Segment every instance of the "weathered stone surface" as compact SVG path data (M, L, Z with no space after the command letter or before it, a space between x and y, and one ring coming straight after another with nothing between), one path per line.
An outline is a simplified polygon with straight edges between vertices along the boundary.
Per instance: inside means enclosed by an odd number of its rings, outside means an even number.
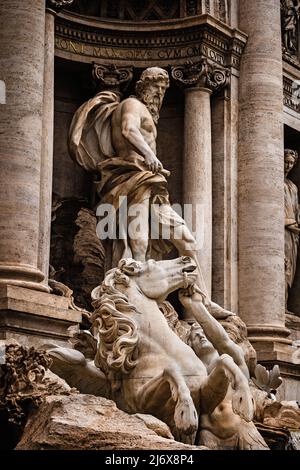
M270 426L282 428L295 429L300 430L300 409L299 405L295 402L284 402L274 402L266 407L264 413L264 424Z
M174 438L168 426L163 422L151 415L136 413L138 414L132 415L143 421L147 428L153 431L158 435L165 438L170 439L174 439Z
M40 222L40 209L42 132L44 57L45 12L43 3L32 0L18 2L8 1L0 1L0 15L1 21L0 32L1 48L0 59L1 79L5 82L7 91L7 104L1 108L0 123L1 130L0 137L1 156L0 175L0 215L0 285L12 284L48 292L48 288L40 282L45 278L38 265L38 253Z
M158 421L152 429L161 431L165 426L163 423L159 424L159 420L141 415L129 415L119 410L114 402L103 398L80 394L71 396L49 396L43 404L29 418L21 440L15 449L20 450L112 450L141 449L200 450L206 448L186 445L171 439L163 438L149 428L151 422Z
M278 339L282 343L286 342L285 337L289 334L284 328L285 321L284 282L284 230L282 221L284 217L283 155L282 114L283 91L282 80L282 59L280 25L280 2L273 0L252 2L240 0L240 28L249 35L241 64L240 88L239 129L239 248L239 313L247 325L249 335L257 351L261 350L265 347L264 342L272 343Z

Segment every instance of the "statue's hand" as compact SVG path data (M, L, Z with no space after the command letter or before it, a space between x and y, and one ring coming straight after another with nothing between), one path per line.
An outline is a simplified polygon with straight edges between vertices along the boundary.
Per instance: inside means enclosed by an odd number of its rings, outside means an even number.
M179 300L185 309L189 308L192 305L193 301L193 293L190 287L186 289L180 289L178 293Z
M149 170L153 172L153 173L157 173L163 169L163 165L155 155L151 156L149 156L145 157L145 163Z

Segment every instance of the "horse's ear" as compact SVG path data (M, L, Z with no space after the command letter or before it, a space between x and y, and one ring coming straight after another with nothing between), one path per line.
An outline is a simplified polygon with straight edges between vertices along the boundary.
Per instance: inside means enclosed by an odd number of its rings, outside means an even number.
M128 276L133 276L141 272L142 270L142 264L132 259L121 259L118 264L118 268L125 274L130 275Z

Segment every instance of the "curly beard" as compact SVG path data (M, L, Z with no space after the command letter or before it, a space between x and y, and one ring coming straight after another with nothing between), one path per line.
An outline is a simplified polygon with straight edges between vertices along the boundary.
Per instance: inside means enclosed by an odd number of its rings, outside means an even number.
M145 105L149 111L152 117L155 124L157 124L159 119L159 114L161 107L163 98L157 95L150 94L146 93L142 93L144 94L140 97L141 100Z

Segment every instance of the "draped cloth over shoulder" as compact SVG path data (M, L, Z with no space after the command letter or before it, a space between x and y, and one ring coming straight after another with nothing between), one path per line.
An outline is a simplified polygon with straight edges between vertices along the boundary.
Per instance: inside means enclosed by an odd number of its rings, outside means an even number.
M102 162L105 158L112 157L115 153L112 145L111 136L111 116L119 104L122 96L118 93L105 91L99 93L94 97L79 107L74 116L70 127L69 136L69 150L72 158L83 168L87 171L94 172L99 172L97 165Z
M292 287L295 275L297 262L297 256L299 241L299 235L285 228L285 267L286 281L289 287ZM285 219L293 223L300 225L300 215L298 199L298 190L295 184L290 180L286 178L285 181Z

